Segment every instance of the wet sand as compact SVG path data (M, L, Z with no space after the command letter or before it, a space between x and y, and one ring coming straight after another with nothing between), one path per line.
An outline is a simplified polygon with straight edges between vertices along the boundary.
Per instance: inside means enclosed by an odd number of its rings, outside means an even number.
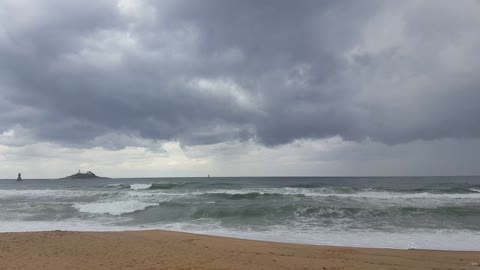
M278 243L227 238L183 233L160 231L104 232L71 232L56 231L52 232L18 233L0 233L0 269L46 269L50 270L85 269L201 269L317 269L321 270L346 269L439 269L480 269L475 263L480 263L480 252L439 251L350 248Z

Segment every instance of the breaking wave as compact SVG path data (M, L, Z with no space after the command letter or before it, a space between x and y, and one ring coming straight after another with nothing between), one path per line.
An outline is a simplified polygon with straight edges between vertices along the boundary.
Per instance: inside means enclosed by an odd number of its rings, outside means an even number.
M148 189L152 187L152 184L131 184L130 187L132 190L141 190Z
M135 200L130 200L126 201L104 202L100 202L81 204L74 204L73 207L79 211L82 212L94 214L107 214L117 216L125 214L132 213L143 210L149 207L158 205L158 203L151 203L143 202Z

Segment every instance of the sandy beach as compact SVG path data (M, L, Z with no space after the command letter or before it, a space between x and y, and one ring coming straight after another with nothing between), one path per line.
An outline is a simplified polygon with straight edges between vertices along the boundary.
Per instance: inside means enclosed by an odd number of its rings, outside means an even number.
M279 269L392 269L480 269L475 263L480 262L480 252L376 249L331 247L246 240L173 232L159 231L99 232L75 232L53 231L54 232L0 233L0 269L48 269L52 270L81 269Z

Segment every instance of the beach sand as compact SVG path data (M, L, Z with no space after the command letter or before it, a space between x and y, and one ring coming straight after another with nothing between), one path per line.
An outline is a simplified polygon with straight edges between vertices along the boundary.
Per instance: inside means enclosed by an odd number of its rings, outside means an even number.
M51 270L84 269L250 269L366 269L476 269L480 270L480 266L472 265L480 261L480 252L433 251L354 248L347 248L294 244L277 243L227 238L174 232L158 231L104 232L71 232L56 231L52 232L16 233L0 233L0 269L47 269Z

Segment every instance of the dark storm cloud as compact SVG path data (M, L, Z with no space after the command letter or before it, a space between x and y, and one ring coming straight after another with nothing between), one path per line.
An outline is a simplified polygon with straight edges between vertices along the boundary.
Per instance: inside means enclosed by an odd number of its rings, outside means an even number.
M123 134L127 137L111 136L110 149L136 143L125 138L131 136L154 140L180 140L185 144L210 144L224 141L253 139L266 145L277 145L304 138L323 138L339 135L348 140L362 140L368 137L381 142L399 143L422 139L480 137L480 126L474 116L479 114L480 82L478 78L480 39L474 34L480 23L476 15L480 9L477 2L441 2L421 3L372 1L354 2L348 1L123 1L67 2L50 0L32 5L26 1L0 1L0 101L1 105L0 132L20 127L29 131L36 140L51 141L84 147L105 143L107 134Z

